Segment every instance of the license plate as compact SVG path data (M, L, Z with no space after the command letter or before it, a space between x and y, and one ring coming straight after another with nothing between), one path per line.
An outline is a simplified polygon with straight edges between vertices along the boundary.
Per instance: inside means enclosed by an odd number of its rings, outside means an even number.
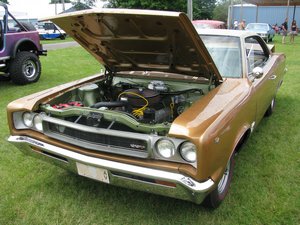
M99 168L87 165L86 165L76 162L77 170L79 175L93 179L106 183L109 183L109 179L108 172L106 169Z

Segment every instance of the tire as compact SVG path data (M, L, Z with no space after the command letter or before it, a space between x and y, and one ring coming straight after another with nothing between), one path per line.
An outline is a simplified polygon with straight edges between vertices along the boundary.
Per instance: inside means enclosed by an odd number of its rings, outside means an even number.
M31 52L21 51L23 52L18 52L16 56L12 61L10 64L9 69L10 76L12 80L13 83L17 84L22 85L38 81L40 77L41 71L41 64L38 57L33 53Z
M215 190L212 191L205 199L203 203L206 206L210 208L217 208L225 198L228 192L232 178L233 174L234 164L234 158L235 154L233 153L227 164L226 168L223 175L218 184Z
M265 114L265 117L268 117L272 115L275 109L276 104L276 100L275 97L274 97L271 102Z
M65 34L62 34L60 37L61 40L65 40L66 36Z

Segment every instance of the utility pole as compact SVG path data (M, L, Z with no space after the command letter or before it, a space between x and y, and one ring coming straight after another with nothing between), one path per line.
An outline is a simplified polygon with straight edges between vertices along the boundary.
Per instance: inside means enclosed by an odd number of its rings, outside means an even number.
M240 14L240 21L244 20L243 19L243 15L244 17L243 12L243 0L241 0Z
M57 1L55 1L55 15L57 15Z
M65 1L64 0L60 1L62 2L63 9L63 13L65 10Z
M230 29L232 28L233 20L233 0L231 0L230 3L229 8L228 6L228 11L227 24L227 28Z
M188 16L191 21L193 20L193 4L192 0L187 0L187 10Z
M289 18L289 10L290 4L290 0L288 0L287 3L287 9L286 14L286 18Z

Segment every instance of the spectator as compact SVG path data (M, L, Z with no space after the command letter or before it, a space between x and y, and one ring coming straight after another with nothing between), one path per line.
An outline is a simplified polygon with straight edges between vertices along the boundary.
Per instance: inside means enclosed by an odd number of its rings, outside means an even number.
M273 29L274 29L276 34L278 34L279 30L279 26L278 28L277 22L274 26L273 24Z
M245 30L246 24L245 25L245 20L242 20L239 24L239 30Z
M239 25L237 20L234 20L233 26L234 30L238 30L238 27Z
M287 17L281 27L282 31L282 44L285 44L285 39L287 35L288 25L288 19Z
M294 39L297 34L297 25L295 20L294 19L291 25L290 40L291 43L294 43Z

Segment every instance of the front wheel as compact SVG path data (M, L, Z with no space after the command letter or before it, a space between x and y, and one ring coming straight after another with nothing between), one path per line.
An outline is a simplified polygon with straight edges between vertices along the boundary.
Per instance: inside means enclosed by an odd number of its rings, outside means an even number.
M229 161L228 162L223 175L218 184L215 190L214 190L206 197L204 201L204 205L209 207L212 208L217 208L225 198L228 192L232 178L234 166L234 156L235 154L233 153Z
M274 97L271 102L265 114L266 117L268 117L272 115L274 111L276 103L275 98L276 97Z
M12 80L13 83L22 85L38 81L40 77L41 71L41 64L38 57L33 53L32 52L28 52L22 51L24 52L18 52L15 58L10 64L9 69L10 76Z
M66 36L65 34L62 34L60 37L61 40L65 40Z

